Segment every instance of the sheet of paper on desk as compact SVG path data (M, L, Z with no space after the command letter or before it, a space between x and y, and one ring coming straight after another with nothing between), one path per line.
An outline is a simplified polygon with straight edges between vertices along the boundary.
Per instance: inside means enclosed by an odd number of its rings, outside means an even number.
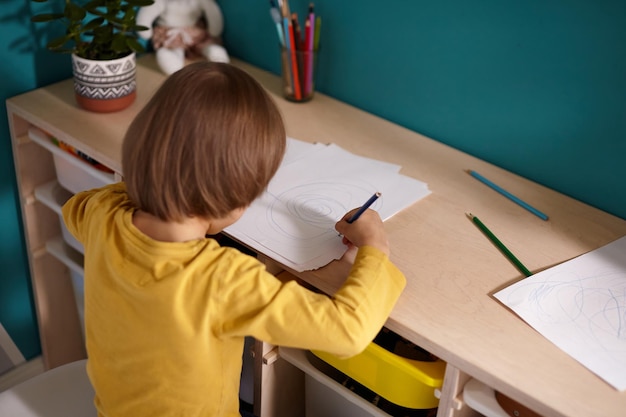
M355 155L335 145L312 144L289 138L286 155L277 173L268 186L267 191L250 206L240 220L226 229L227 233L248 245L297 271L317 269L342 256L346 249L334 228L335 223L349 210L362 206L377 190L383 194L371 207L385 220L431 193L425 183L400 174L400 166Z
M496 293L495 297L506 305L549 340L618 390L622 391L626 390L626 236L605 246L524 279Z

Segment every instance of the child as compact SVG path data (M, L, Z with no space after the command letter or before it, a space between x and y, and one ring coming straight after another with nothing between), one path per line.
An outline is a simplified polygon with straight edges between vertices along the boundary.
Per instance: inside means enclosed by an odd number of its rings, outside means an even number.
M62 207L66 226L85 247L85 312L88 373L96 393L95 403L101 417L177 416L238 417L238 392L245 335L274 344L307 349L321 349L346 357L363 351L381 328L405 285L405 278L389 260L388 242L380 217L370 209L350 225L346 220L354 210L335 225L345 242L358 248L354 265L342 288L332 297L310 291L294 282L283 283L270 274L258 260L208 238L235 222L254 199L261 194L279 166L286 146L286 134L279 111L264 89L245 72L227 64L200 62L188 65L168 78L131 124L124 139L122 161L125 182L77 194Z

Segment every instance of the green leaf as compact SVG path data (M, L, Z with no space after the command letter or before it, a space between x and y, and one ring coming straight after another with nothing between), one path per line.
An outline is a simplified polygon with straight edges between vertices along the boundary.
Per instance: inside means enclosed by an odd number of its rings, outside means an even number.
M88 10L89 13L96 16L104 17L105 15L106 14L96 8L92 10Z
M94 36L98 37L107 38L110 40L112 39L113 29L111 26L99 26L99 27L93 29L94 35Z
M73 3L68 2L66 5L65 12L65 17L72 21L80 21L84 19L86 15L86 11L81 7Z
M116 52L121 52L127 50L126 40L125 36L121 34L118 34L113 37L112 43L111 41L111 49L112 49Z
M83 6L86 10L90 11L98 7L102 7L103 6L105 2L102 0L91 0Z
M31 19L32 22L48 22L54 20L60 19L64 17L64 14L58 13L47 13L45 14L41 14L32 16Z
M152 0L128 0L128 4L129 4L136 7L143 7L148 6L154 3L154 1Z
M145 49L141 43L137 41L138 40L133 37L127 37L126 40L127 46L132 50L139 53L144 52Z
M108 14L104 16L109 22L114 24L121 25L124 23L122 19L113 14L109 14L111 13Z
M62 37L56 38L50 41L46 45L48 49L57 49L61 47L71 40L71 36L64 36Z
M128 14L127 15L123 17L123 22L124 30L127 30L134 25L136 20L134 15Z
M97 17L88 22L84 25L84 31L89 31L94 29L97 27L101 26L104 22L104 18L100 17Z
M134 8L132 8L125 12L123 17L124 21L131 23L131 24L135 22L136 17L136 13Z

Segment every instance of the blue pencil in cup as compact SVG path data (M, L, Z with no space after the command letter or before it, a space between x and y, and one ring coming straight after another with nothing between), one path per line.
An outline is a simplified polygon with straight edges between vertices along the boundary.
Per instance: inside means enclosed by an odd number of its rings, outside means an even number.
M272 19L275 24L280 45L284 46L285 44L284 36L283 35L282 20L280 12L276 6L272 3L271 2L272 6L270 9L270 15Z
M347 221L348 223L352 223L358 219L381 195L382 194L380 192L376 192L369 198L365 204L358 209L358 211L353 214Z

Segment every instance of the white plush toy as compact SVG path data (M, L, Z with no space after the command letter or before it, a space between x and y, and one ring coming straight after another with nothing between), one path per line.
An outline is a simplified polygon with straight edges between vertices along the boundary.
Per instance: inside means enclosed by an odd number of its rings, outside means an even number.
M223 28L223 18L221 10L214 0L155 0L153 4L140 8L137 15L137 24L151 29L138 32L143 39L151 39L156 52L157 63L163 72L168 75L182 68L187 54L194 54L203 56L210 61L219 62L229 62L229 56L225 49L220 43L220 38Z

